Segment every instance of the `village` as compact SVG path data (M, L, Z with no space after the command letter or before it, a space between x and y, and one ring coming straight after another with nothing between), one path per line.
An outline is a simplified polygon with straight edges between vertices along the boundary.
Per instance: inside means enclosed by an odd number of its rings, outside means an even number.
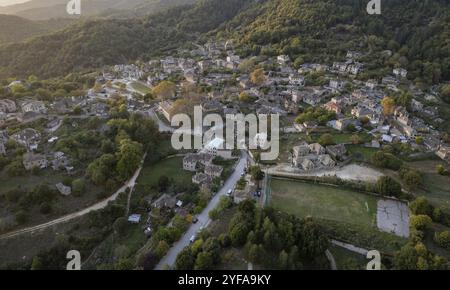
M172 116L181 112L191 115L193 106L200 106L203 114L218 114L222 116L241 114L277 114L281 119L280 158L267 162L259 160L261 149L240 151L225 149L225 140L218 138L212 140L201 149L180 153L181 159L174 170L183 171L189 184L198 188L211 201L219 191L237 205L250 198L262 206L270 202L269 192L274 185L267 181L255 180L249 171L250 166L260 165L266 174L299 177L310 175L319 177L332 172L330 176L337 176L336 172L362 160L348 148L379 150L392 145L402 145L418 156L435 156L448 164L450 160L450 143L439 128L445 121L439 113L439 100L435 94L422 92L407 79L408 71L398 67L380 80L358 78L367 69L360 59L364 56L362 52L348 51L345 58L329 64L305 63L296 68L288 55L262 58L254 57L244 59L237 55L231 42L212 42L159 59L107 67L97 74L95 85L82 95L48 101L25 98L20 100L0 99L0 155L7 156L14 143L23 149L21 161L26 172L37 172L50 169L68 176L82 173L70 156L57 149L60 128L64 126L78 127L78 122L94 119L106 122L112 115L111 106L120 99L126 111L154 121L162 134L171 134L177 129L171 126ZM152 237L162 221L170 229L178 218L187 219L202 230L210 222L208 216L204 216L196 203L184 201L187 194L185 189L171 192L165 187L156 194L145 196L139 184L144 177L140 176L137 188L129 187L129 191L142 196L145 206L134 207L135 211L127 212L127 223L138 224L146 237ZM410 233L403 228L399 230L395 222L408 223L407 219L400 221L389 221L387 226L379 226L380 230L407 237ZM51 185L63 196L70 196L73 190L72 185L61 181ZM392 96L400 94L408 95L407 101L402 105L395 103ZM17 80L9 84L6 89L28 85L26 81ZM232 173L235 184L225 186ZM108 125L104 124L97 131L107 130ZM193 243L197 235L197 231L188 242ZM32 126L38 122L38 128Z
M64 118L108 118L108 100L118 96L125 97L127 110L154 118L162 127L170 128L171 117L177 112L189 109L188 105L179 109L180 99L184 97L183 91L193 87L200 88L203 95L190 101L202 107L203 114L216 113L226 115L242 113L277 114L281 117L285 134L305 133L309 135L327 128L342 132L350 130L356 134L366 134L371 137L363 146L380 149L384 144L402 143L409 144L417 153L433 152L443 160L450 161L450 146L442 137L436 126L445 121L439 115L436 96L427 94L416 88L406 79L408 72L401 68L395 68L390 75L386 75L381 81L370 79L363 82L356 77L364 71L365 67L359 60L364 54L348 50L345 61L329 64L307 63L300 65L300 69L294 69L292 62L286 54L260 61L256 59L241 59L235 52L231 41L226 42L213 42L197 46L192 50L180 50L176 55L150 61L146 63L126 64L105 68L96 81L95 86L82 96L61 99L53 102L47 102L26 98L17 102L7 99L0 100L0 125L4 127L16 123L25 128L9 135L7 130L0 131L0 154L7 155L7 140L12 140L27 150L23 155L23 165L26 170L50 168L70 172L74 169L68 157L62 152L41 149L42 144L51 144L59 139L53 134L61 125ZM324 146L318 143L308 143L303 140L287 149L292 153L287 163L301 171L309 171L332 168L349 159L345 144L331 144ZM231 158L231 151L223 149L223 140L214 140L201 152L188 154L183 160L183 169L197 173L192 179L193 183L200 185L210 185L214 178L221 176L223 168L211 162L216 155L226 159ZM412 98L408 107L391 105L388 114L382 100L406 87ZM296 116L305 110L320 108L332 114L323 120L300 120ZM142 98L163 82L174 85L158 96L153 95L150 103ZM42 133L25 125L42 118L48 121ZM56 184L60 194L70 194L70 187ZM18 85L27 86L26 80L9 83L8 89ZM322 85L317 85L310 75L320 74ZM431 120L433 126L424 120Z

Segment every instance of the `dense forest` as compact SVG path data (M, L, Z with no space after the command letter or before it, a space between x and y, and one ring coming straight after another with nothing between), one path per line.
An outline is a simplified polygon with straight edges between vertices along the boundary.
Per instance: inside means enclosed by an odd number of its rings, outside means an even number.
M199 0L195 4L177 7L155 15L139 18L90 20L73 25L65 30L25 42L0 47L0 76L25 76L32 74L46 77L64 74L75 71L139 59L147 59L164 51L179 47L190 41L212 37L235 39L240 55L267 55L288 54L296 65L308 62L330 63L344 59L347 50L359 50L365 55L362 61L368 64L368 70L361 78L373 77L379 78L389 72L394 67L403 67L409 70L408 77L417 84L429 85L450 80L450 4L444 0L411 1L407 0L384 1L381 15L368 15L366 11L367 0L264 0L260 1L240 0Z
M137 15L143 16L149 14L159 12L169 8L184 4L191 4L196 0L81 0L82 11L82 15L68 15L66 11L67 0L30 0L19 4L0 7L0 14L9 14L18 16L32 20L45 20L65 18L69 18L75 20L79 18L83 18L95 16L108 17L134 17Z
M13 42L18 42L26 39L32 37L52 32L63 28L71 24L73 20L67 19L57 19L38 21L33 21L16 16L10 15L4 15L0 14L0 45Z
M435 0L419 1L401 0L383 1L382 15L368 15L366 8L368 1L358 0L272 0L254 5L223 26L218 36L237 39L242 55L269 55L288 54L298 65L307 62L331 63L337 60L343 60L347 50L358 50L366 56L363 61L370 64L369 68L383 68L373 72L369 77L379 77L394 67L403 67L409 70L409 78L419 83L431 84L450 79L450 2L443 0ZM392 57L383 56L382 51L391 50Z
M66 74L70 72L112 64L122 63L151 55L155 55L165 50L176 48L190 41L195 40L199 34L215 29L221 24L233 18L248 1L238 0L228 0L224 2L220 0L199 1L195 5L179 6L168 11L142 18L124 19L96 19L80 22L66 29L22 43L17 43L0 47L0 76L24 76L34 74L45 77Z

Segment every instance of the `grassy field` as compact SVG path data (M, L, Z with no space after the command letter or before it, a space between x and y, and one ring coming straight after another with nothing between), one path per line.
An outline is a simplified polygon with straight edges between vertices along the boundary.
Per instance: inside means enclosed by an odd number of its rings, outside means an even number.
M140 94L145 95L149 93L151 93L151 89L145 85L139 82L134 82L130 83L130 85L133 89L140 93Z
M161 176L166 176L173 179L177 182L184 183L191 183L192 179L193 173L183 170L183 157L173 157L171 158L165 159L149 166L144 167L138 179L138 186L151 186L157 184L158 180Z
M363 194L340 188L276 179L271 180L271 205L277 209L302 217L311 216L322 219L332 220L354 224L354 223L371 227L376 225L377 198L372 196Z
M375 148L372 148L355 145L346 145L346 147L349 153L354 159L359 161L370 162L373 155L375 153L379 150Z
M407 164L423 173L423 188L414 192L418 195L426 197L433 205L438 206L443 206L450 210L450 177L437 174L436 168L439 164L443 164L445 166L449 166L441 161L435 160L426 160L422 161L411 162Z
M344 133L336 131L329 132L332 136L335 144L350 143L352 142L351 139L353 135L358 135L366 142L370 142L371 138L368 134L356 133ZM313 134L311 137L314 142L317 142L321 135L324 135L322 134Z

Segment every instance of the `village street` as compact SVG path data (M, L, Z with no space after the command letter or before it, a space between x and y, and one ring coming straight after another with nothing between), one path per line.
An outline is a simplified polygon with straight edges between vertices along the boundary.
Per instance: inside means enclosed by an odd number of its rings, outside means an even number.
M207 206L198 216L198 222L194 224L191 224L190 228L186 231L179 241L176 242L168 252L165 257L163 257L156 267L155 269L160 270L165 269L166 266L172 267L176 260L177 255L187 246L190 244L190 240L192 236L196 235L200 230L207 227L211 221L208 215L209 212L217 206L220 201L220 197L226 196L227 192L234 189L243 172L247 165L247 157L246 153L241 153L241 156L235 167L235 170L225 183L224 185L218 192L211 200Z

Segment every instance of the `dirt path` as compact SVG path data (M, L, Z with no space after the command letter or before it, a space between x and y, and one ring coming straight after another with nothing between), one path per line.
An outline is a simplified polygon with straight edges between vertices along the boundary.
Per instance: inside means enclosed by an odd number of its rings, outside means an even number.
M276 166L269 169L269 174L273 175L289 177L304 176L335 176L347 180L358 180L369 182L376 182L378 178L384 175L383 173L372 168L356 164L352 164L337 168L306 172L299 169L295 168L288 164L282 164L277 166Z
M77 212L72 213L67 215L45 223L25 228L4 234L0 236L0 240L9 238L28 233L31 233L42 230L55 225L66 222L85 215L93 211L99 210L105 208L109 202L116 200L120 193L126 192L127 187L134 188L137 179L139 175L143 165L143 159L140 167L136 170L134 174L127 183L126 183L120 188L112 195L106 199L99 202L91 206Z

